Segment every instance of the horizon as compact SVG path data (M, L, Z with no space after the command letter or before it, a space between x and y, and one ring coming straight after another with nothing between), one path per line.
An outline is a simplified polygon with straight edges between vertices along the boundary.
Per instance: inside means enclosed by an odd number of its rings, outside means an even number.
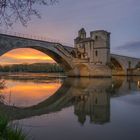
M60 65L58 63L54 62L53 63L45 62L35 63L37 62L33 63L29 63L25 62L27 63L17 63L5 64L0 64L0 66L6 66L19 65L26 65L39 64L55 64Z

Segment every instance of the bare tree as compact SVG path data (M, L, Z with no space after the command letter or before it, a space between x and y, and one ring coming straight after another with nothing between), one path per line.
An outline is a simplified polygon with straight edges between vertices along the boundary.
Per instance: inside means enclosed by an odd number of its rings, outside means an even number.
M4 80L0 80L0 92L1 94L1 89L2 91L5 87L6 89L5 82ZM2 95L0 94L0 102L1 104L4 100L4 95Z
M34 15L40 18L40 15L38 9L37 11L37 6L40 5L45 5L47 6L52 5L58 1L56 0L0 0L0 25L12 26L14 22L19 21L25 26L29 20L30 20L33 15Z

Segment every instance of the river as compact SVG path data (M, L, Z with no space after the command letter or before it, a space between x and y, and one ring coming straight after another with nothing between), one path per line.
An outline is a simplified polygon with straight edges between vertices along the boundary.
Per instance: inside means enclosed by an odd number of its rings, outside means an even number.
M139 132L140 128L140 77L123 77L101 78L67 78L58 74L59 75L24 73L19 74L13 74L5 75L1 74L0 77L5 83L5 87L0 90L0 94L3 98L2 103L0 103L0 108L9 114L12 121L20 126L27 135L29 140L88 140L132 140L140 140L140 134Z

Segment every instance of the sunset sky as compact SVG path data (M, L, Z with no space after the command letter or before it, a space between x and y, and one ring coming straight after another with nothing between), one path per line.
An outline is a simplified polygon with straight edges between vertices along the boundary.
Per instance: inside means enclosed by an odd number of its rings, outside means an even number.
M43 36L58 40L62 42L65 42L73 45L73 39L77 36L77 32L82 26L86 29L88 33L93 30L102 29L106 30L111 32L111 52L119 54L127 55L136 57L140 57L140 1L138 0L80 0L59 0L59 3L49 7L41 6L38 7L42 16L42 18L38 19L35 17L32 18L27 27L23 27L19 22L15 23L12 29L8 29L9 31L40 36ZM0 59L1 64L22 63L26 62L30 63L39 62L53 62L53 60L47 56L37 51L33 50L18 49L10 52L2 56ZM0 29L4 29L1 26Z
M25 63L47 63L45 62L50 63L55 63L55 61L51 58L45 54L39 51L32 49L27 48L25 49L16 49L9 52L0 57L0 64L3 65L13 64L14 62L14 64Z

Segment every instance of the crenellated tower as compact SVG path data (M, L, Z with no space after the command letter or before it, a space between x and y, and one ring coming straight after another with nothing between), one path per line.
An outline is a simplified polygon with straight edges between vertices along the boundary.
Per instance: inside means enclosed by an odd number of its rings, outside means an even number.
M90 34L91 39L95 40L94 41L94 47L93 58L93 62L96 64L101 64L106 65L110 63L110 33L106 31L102 30L98 30L96 31L92 31Z

